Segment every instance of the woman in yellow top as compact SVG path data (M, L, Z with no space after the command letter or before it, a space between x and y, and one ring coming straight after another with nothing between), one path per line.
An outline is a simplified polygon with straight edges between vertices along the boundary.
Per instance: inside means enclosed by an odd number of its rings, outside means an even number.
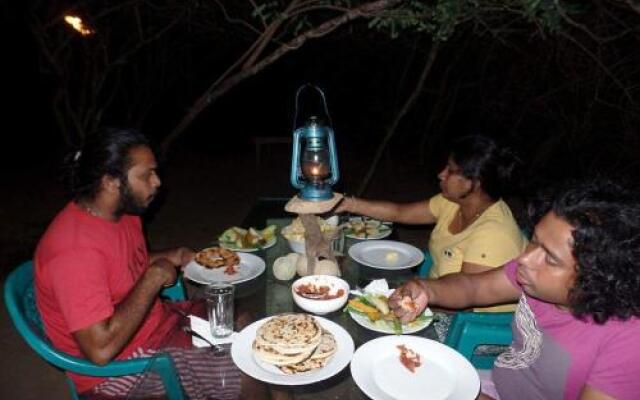
M408 203L368 200L351 197L347 198L337 207L336 212L348 212L368 216L376 219L407 224L436 224L429 239L429 251L435 263L430 271L430 278L436 279L444 275L459 272L474 274L498 267L521 254L526 246L526 242L508 206L501 198L503 194L509 187L517 160L509 150L499 147L492 139L482 136L467 136L458 140L453 144L446 166L438 175L441 193L427 200ZM494 307L485 311L505 311L503 307Z

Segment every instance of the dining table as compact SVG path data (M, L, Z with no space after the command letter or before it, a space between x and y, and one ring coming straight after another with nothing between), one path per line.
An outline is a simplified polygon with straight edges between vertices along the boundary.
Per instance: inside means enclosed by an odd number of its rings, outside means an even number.
M291 252L287 240L279 234L278 239L274 246L253 253L265 261L266 268L264 273L253 279L235 284L235 312L250 315L253 322L269 316L293 312L305 312L296 305L293 299L291 285L296 278L286 281L276 279L272 267L276 259ZM301 385L278 385L268 384L270 389L286 393L290 399L312 399L316 400L343 399L367 399L368 397L361 391L352 378L349 365L328 379L313 383ZM348 255L348 249L362 240L346 238L344 242L343 255L337 257L342 273L342 277L349 285L351 289L364 287L375 279L386 279L391 289L415 276L419 266L392 270L374 268L359 264ZM284 205L287 199L273 198L265 198L259 200L239 226L248 227L264 227L272 224L278 226L278 232L297 216L284 211ZM365 343L386 335L366 328L360 325L346 312L341 309L322 316L344 328L352 338L356 349ZM446 320L446 313L436 312L434 322L424 329L411 335L442 341L436 330L439 316ZM186 281L190 298L195 299L201 297L205 285ZM398 239L397 232L395 228L388 240ZM135 388L131 393L130 398L137 398ZM144 374L139 381L143 382L145 378ZM243 328L236 326L236 330Z

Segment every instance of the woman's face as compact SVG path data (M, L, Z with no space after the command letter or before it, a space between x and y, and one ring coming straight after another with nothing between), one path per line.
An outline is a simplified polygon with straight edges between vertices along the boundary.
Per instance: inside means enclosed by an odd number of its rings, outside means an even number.
M468 179L462 175L461 169L450 156L446 165L442 171L438 175L441 191L444 197L450 201L457 202L467 197L474 190L474 183L472 180Z

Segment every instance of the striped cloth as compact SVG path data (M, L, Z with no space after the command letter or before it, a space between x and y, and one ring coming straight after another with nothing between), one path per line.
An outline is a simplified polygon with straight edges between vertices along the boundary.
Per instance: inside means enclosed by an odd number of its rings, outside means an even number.
M177 370L181 384L189 399L196 400L213 399L217 400L236 399L240 396L241 380L241 373L232 360L230 353L214 354L210 347L202 348L196 348L191 345L192 338L179 327L189 321L185 320L179 322L174 331L167 336L162 350L148 350L139 349L129 358L147 357L152 356L158 352L166 353L170 355ZM164 387L160 377L153 373L146 373L141 376L130 376L112 377L96 386L90 393L83 393L83 396L96 400L133 399L165 399ZM207 313L203 302L170 303L170 307L179 307L184 312L204 317Z
M229 353L220 354L214 354L210 348L168 348L161 351L171 356L179 375L180 381L184 390L190 399L197 400L214 399L225 400L238 398L240 394L241 373L234 364ZM152 373L148 373L143 376L132 376L112 377L95 387L93 391L89 397L93 399L143 399L164 398L164 387L159 375ZM139 357L153 355L153 351L135 353Z

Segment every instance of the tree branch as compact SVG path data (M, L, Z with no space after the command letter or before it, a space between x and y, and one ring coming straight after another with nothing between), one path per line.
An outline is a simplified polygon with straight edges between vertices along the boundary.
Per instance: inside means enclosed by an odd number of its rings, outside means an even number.
M179 137L200 113L219 97L245 79L255 74L273 63L288 53L301 47L307 40L324 36L348 22L357 18L370 16L399 4L404 0L377 0L357 7L342 15L325 22L314 28L308 30L282 45L270 54L248 68L242 69L233 75L223 79L219 78L198 98L178 124L167 136L163 141L161 147L163 152L167 152L173 141ZM231 67L224 74L230 73ZM234 65L238 64L239 59Z
M255 63L257 59L262 53L267 45L271 40L284 21L289 17L288 14L292 9L296 7L299 0L293 0L287 7L280 16L273 21L264 32L257 42L257 46L255 46L255 50L249 57L243 66L243 69L248 68Z
M635 12L639 14L640 14L640 3L635 0L625 0L626 4Z
M227 12L226 8L224 6L219 0L215 0L215 2L220 8L226 20L232 23L241 25L253 32L259 34L262 32L246 21L235 18L232 18ZM250 2L255 9L257 6L252 0ZM263 24L266 29L266 24L263 18L262 20Z
M400 111L396 115L388 129L382 141L379 145L370 167L357 192L356 196L361 196L367 188L372 178L389 141L395 133L398 126L401 121L411 108L419 96L423 89L427 78L432 68L439 50L439 41L434 41L430 49L426 62L415 88L404 104Z
M629 100L631 104L635 105L636 104L632 96L627 89L622 83L599 58L581 43L577 40L571 36L564 32L560 32L560 35L568 40L573 43L598 64L598 65L604 72L623 92L625 96Z

